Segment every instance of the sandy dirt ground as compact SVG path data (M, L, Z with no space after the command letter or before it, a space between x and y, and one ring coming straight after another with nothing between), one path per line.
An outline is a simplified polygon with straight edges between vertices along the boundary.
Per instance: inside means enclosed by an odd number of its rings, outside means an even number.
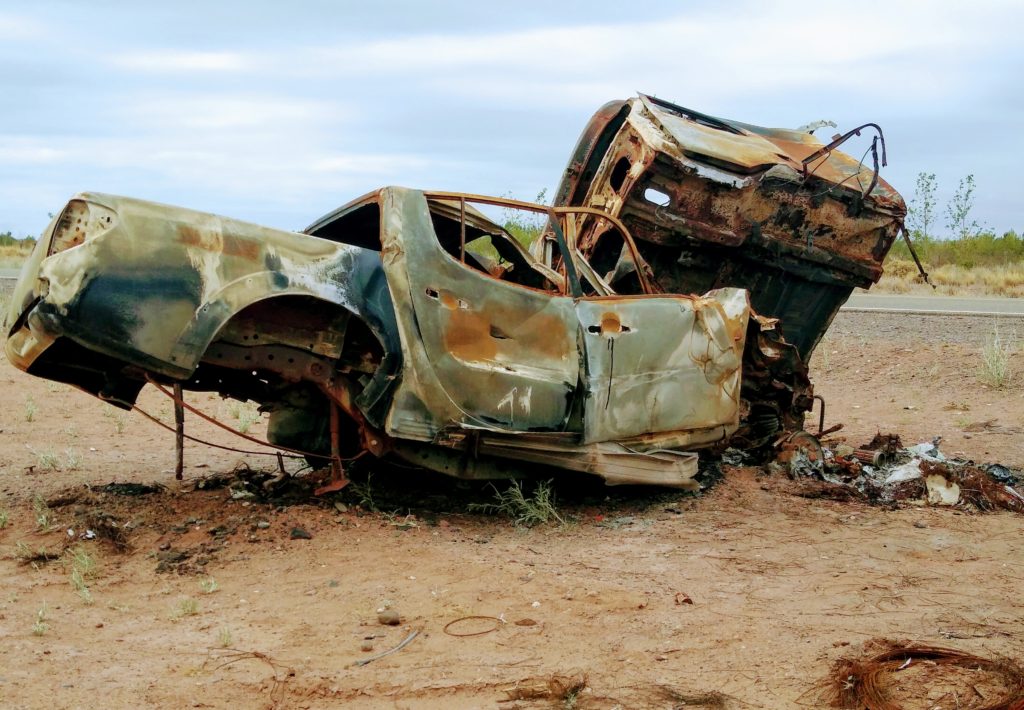
M138 415L123 415L80 392L29 377L0 361L0 706L15 708L137 707L268 708L686 707L763 708L824 707L821 685L838 659L860 653L873 639L902 640L1024 660L1024 544L1021 515L907 505L894 509L794 496L789 479L754 468L727 468L723 479L699 495L564 483L558 490L559 522L526 529L469 507L492 496L488 488L365 463L358 482L327 501L237 498L217 478L236 470L274 471L276 460L187 445L185 481L174 481L172 436ZM817 391L827 400L826 426L843 421L848 443L866 443L878 430L899 432L907 444L940 436L946 454L1024 467L1024 376L998 391L978 382L979 347L992 330L991 320L843 313L812 361ZM999 682L968 669L947 682L916 666L903 676L901 701L906 708L978 708L997 693ZM168 422L172 414L168 401L148 387L140 405ZM234 438L190 417L188 433L226 445ZM198 394L190 400L238 424L227 403ZM379 624L379 609L398 613L398 625ZM392 655L358 665L415 635ZM1012 364L1024 372L1024 354Z

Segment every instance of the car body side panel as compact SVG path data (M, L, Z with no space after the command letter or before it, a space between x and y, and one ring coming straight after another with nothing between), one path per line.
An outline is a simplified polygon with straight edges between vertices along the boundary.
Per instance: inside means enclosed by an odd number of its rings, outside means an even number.
M97 353L170 377L187 379L220 329L234 314L254 302L278 296L297 295L314 297L329 307L343 308L367 321L387 351L389 344L397 354L398 341L378 253L364 249L203 213L129 198L87 193L73 198L113 211L118 218L113 228L42 260L33 290L38 303L27 316L29 331L13 334L7 350L14 356L36 357L41 353L30 341L66 337ZM332 357L326 342L308 344L311 352ZM32 362L16 363L26 369Z
M564 429L578 380L579 364L576 317L571 299L497 280L457 261L443 251L434 234L427 201L421 192L391 187L383 192L383 254L396 310L407 367L389 424L389 433L432 440L443 428L465 426L514 431L556 431Z
M584 412L584 443L628 439L664 432L720 428L721 436L736 430L739 420L741 366L749 309L744 290L724 289L698 297L603 297L581 300L577 306L586 345L586 376L587 396Z

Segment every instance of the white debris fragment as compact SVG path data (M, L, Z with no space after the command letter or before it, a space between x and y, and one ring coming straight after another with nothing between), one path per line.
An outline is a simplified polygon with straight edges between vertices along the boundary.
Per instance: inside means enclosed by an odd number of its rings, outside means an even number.
M960 488L957 483L949 481L943 476L935 474L926 477L925 482L928 493L928 503L934 505L944 505L948 506L955 505L960 501Z
M920 478L922 474L920 466L922 460L918 458L913 458L909 462L891 469L887 478L885 479L884 484L888 485L916 479Z
M935 442L924 442L907 448L907 451L916 456L926 460L943 462L947 459L939 450Z

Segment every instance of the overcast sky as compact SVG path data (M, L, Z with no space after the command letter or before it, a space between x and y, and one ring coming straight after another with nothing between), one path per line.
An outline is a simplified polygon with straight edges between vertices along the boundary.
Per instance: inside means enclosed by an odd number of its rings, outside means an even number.
M601 103L643 91L711 114L769 126L794 127L825 117L847 130L870 120L882 124L890 151L885 177L910 199L918 171L936 172L943 204L963 175L974 173L977 183L976 219L999 232L1024 228L1024 214L1016 162L1024 156L1024 41L1024 3L981 0L966 2L656 2L519 3L439 2L348 3L327 1L75 2L0 0L0 231L35 235L74 192L85 190L119 193L206 210L277 227L300 229L322 213L384 183L531 197L554 188L580 130Z

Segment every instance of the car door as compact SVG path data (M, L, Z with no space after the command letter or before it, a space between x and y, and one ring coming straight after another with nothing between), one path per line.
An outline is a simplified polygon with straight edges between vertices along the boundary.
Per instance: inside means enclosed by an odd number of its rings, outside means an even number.
M746 290L722 289L700 296L600 296L581 299L576 306L584 348L584 380L586 391L583 420L583 443L620 440L651 433L681 431L736 424L739 414L741 365L749 309Z
M434 417L443 412L442 426L453 424L513 431L559 431L565 428L579 379L578 325L572 299L558 293L527 287L492 275L459 258L458 235L455 231L455 245L442 246L436 229L445 226L445 241L451 241L451 222L440 222L436 209L427 215L428 205L421 195L405 194L401 223L403 258L418 342L411 345L426 356L414 365L413 377L420 397L429 392L435 400L424 403ZM447 401L435 401L438 389ZM385 248L385 261L391 259Z

